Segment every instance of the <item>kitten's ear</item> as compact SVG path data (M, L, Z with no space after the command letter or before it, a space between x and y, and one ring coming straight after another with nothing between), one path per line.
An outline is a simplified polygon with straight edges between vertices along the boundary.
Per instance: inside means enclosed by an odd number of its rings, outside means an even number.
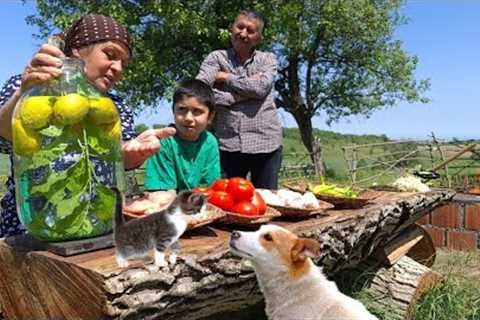
M204 205L207 199L206 196L200 193L192 193L189 197L189 202L195 206L199 206L199 207Z
M186 191L181 191L178 195L178 199L183 203L185 203L189 201L189 197L190 197L192 193L191 191L188 191L184 190Z

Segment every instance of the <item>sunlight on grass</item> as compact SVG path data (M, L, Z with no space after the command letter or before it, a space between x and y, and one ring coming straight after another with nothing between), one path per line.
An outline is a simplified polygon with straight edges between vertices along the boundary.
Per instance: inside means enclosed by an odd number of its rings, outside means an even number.
M443 250L438 252L436 262L433 269L439 272L445 276L444 281L436 285L426 292L425 296L412 308L413 320L476 320L480 319L480 251L467 252L457 251L445 251Z

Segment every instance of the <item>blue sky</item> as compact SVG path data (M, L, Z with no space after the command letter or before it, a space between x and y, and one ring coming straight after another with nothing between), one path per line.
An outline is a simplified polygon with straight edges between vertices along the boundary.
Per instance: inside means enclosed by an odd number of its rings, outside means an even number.
M427 95L432 101L428 105L400 103L394 107L377 111L368 119L357 117L345 119L328 127L322 117L314 118L314 127L346 133L363 134L386 134L392 138L411 138L426 139L432 130L439 138L480 138L479 126L480 116L478 109L480 102L480 0L409 0L403 10L409 20L408 24L400 27L395 36L404 43L404 49L420 58L416 73L417 79L431 78L431 88ZM35 1L30 0L23 6L21 0L0 0L0 35L2 40L2 50L0 50L0 80L2 84L12 75L20 72L41 43L31 36L37 29L26 24L25 17L35 12ZM171 121L170 106L164 105L153 114L147 111L136 120L152 125L151 118L155 119L154 123L165 123ZM281 119L284 126L296 126L290 115L282 112Z

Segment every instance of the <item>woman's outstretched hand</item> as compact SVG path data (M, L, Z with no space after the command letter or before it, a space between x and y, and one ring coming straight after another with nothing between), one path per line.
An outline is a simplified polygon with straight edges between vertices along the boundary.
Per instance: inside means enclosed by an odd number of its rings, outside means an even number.
M128 169L134 168L139 166L150 156L154 154L159 151L160 145L160 139L168 137L174 135L176 131L175 128L167 127L168 128L156 129L150 129L143 132L137 137L123 144L122 148L124 156L125 166Z

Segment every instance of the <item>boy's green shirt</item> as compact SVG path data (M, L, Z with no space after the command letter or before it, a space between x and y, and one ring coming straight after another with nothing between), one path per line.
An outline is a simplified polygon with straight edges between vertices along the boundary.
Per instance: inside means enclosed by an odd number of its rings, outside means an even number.
M187 141L182 139L177 135L160 140L160 150L154 155L147 159L144 186L145 189L150 191L157 190L169 190L173 189L178 191L191 189L200 186L210 186L216 179L220 178L220 167L219 150L217 140L210 132L203 131L198 140L194 142Z

